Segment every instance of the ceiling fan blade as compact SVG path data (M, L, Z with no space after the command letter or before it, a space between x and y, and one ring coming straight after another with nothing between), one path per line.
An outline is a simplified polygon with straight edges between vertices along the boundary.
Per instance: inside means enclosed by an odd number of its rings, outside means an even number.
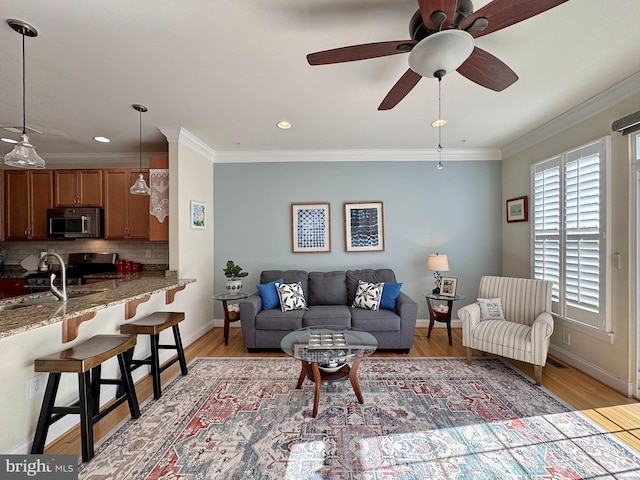
M461 29L465 30L478 18L485 17L488 21L488 27L481 31L476 32L472 32L473 37L479 37L507 27L537 15L568 1L569 0L494 0L467 17L463 23L462 21Z
M472 54L456 71L473 82L495 91L502 91L517 81L519 77L508 66L496 57L478 47L474 47Z
M380 57L409 52L417 42L416 40L402 40L398 41L391 41L371 43L344 47L312 53L307 55L307 60L310 65L320 65L340 63Z
M450 25L456 12L457 0L419 0L418 2L423 22L430 30L439 30ZM433 19L439 18L438 16L432 17L435 12L442 12L445 14L445 18L440 25L434 24Z
M408 69L392 88L383 100L377 110L388 110L394 107L411 91L422 77L422 76L411 69Z

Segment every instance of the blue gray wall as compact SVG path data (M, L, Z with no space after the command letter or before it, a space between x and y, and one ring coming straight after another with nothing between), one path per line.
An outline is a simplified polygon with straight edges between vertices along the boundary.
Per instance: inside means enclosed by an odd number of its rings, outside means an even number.
M224 291L225 278L222 269L227 260L232 259L251 274L244 279L244 291L253 292L262 270L291 268L315 271L389 267L393 269L405 292L419 303L418 319L428 318L423 292L434 288L433 272L426 270L426 255L437 252L448 255L450 270L444 275L458 278L458 294L475 300L480 275L502 273L501 217L501 161L447 161L445 170L437 171L434 162L334 162L294 163L215 163L214 168L214 281L216 294ZM385 252L346 252L344 238L344 202L382 201L384 205ZM331 253L292 253L291 236L291 203L330 202ZM215 318L222 318L220 304L216 302ZM466 303L462 301L454 305L454 310Z

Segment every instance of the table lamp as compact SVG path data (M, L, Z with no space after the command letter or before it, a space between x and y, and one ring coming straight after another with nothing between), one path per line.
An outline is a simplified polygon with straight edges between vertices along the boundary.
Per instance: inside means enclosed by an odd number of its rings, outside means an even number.
M433 290L434 295L435 294L440 292L441 278L440 272L449 271L449 268L447 255L441 255L437 253L428 255L427 264L427 268L432 271L434 271L435 285L436 286Z

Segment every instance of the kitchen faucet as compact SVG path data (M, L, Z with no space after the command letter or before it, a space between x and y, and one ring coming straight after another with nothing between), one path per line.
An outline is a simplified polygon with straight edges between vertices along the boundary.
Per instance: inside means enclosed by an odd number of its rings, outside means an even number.
M57 297L60 301L67 301L66 282L66 267L64 262L61 256L54 252L49 252L41 256L38 265L38 270L46 263L46 259L51 256L57 259L60 265L61 269L61 281L62 291L54 285L54 281L56 277L56 273L51 273L50 278L50 289L53 295Z

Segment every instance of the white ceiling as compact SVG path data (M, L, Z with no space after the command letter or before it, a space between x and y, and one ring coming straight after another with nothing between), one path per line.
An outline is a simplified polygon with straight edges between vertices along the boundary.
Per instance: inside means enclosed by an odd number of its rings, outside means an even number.
M150 110L142 116L144 151L165 151L165 139L156 127L184 127L217 152L361 149L433 149L437 144L437 130L429 125L437 116L437 80L424 78L392 111L377 111L378 104L408 67L406 54L335 65L309 66L305 58L307 53L354 44L409 38L408 21L417 9L417 0L109 0L0 0L3 17L0 27L0 125L21 125L21 37L5 23L9 17L31 23L40 32L36 38L26 38L27 91L27 124L44 133L29 136L45 160L48 154L106 154L138 151L138 114L130 105L143 102ZM476 45L502 59L521 79L501 93L488 90L455 73L442 79L442 111L449 123L442 130L442 143L446 148L501 148L586 100L640 71L640 0L572 0L547 12L476 40ZM294 126L286 132L275 128L278 121L289 120ZM97 134L112 138L111 144L99 144L91 139ZM0 142L0 155L9 151L12 146ZM490 2L475 0L475 10ZM0 136L19 137L0 130Z

